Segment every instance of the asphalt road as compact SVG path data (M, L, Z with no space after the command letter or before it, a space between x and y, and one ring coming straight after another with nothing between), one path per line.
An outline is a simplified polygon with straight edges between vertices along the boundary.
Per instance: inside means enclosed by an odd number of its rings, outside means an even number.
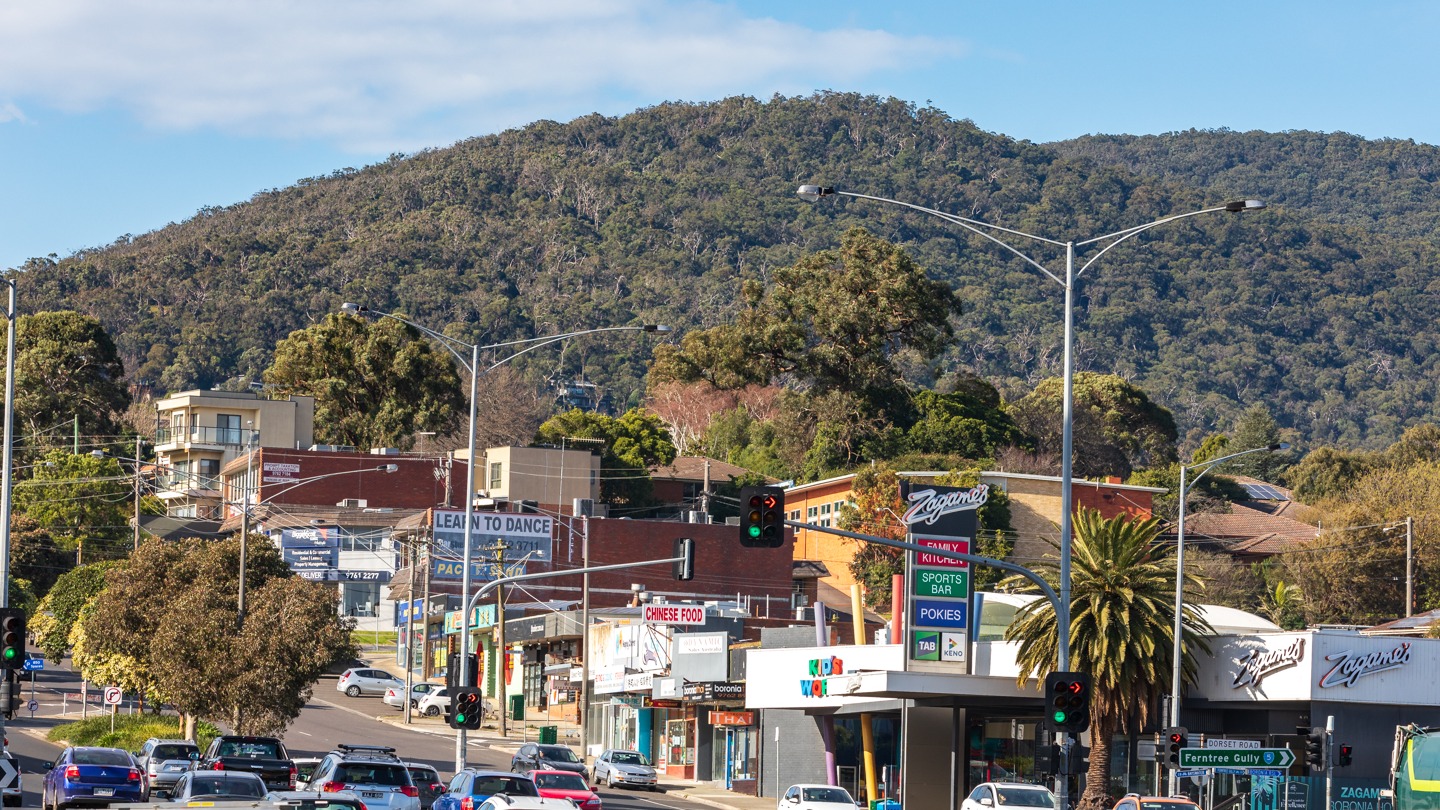
M377 697L350 698L334 690L334 679L322 679L315 687L314 696L283 737L292 756L322 756L342 742L393 746L405 760L434 765L447 783L454 772L455 748L453 732L443 727L408 728L376 720L377 715L400 714ZM43 763L56 760L61 747L44 739L44 733L58 723L79 718L77 713L60 719L62 708L76 709L75 700L64 701L62 695L80 693L79 678L68 669L68 660L35 675L35 693L39 708L32 719L26 710L6 724L7 749L18 759L23 776L23 808L39 808ZM695 808L701 805L664 794L601 788L600 793L605 810L653 810L657 808ZM510 758L518 743L481 740L468 745L466 758L468 766L508 770ZM100 711L98 689L91 688L91 712ZM30 693L28 673L24 679L27 701Z

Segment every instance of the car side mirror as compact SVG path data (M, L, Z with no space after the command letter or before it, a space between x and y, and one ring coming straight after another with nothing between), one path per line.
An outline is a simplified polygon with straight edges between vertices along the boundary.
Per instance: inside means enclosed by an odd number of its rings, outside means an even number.
M993 807L993 800L989 797L982 797L979 801L982 806L989 807Z
M188 755L188 759L192 761L198 761L200 758L200 754L197 752L192 752Z
M55 763L46 761L42 763L43 769L47 771L53 769Z

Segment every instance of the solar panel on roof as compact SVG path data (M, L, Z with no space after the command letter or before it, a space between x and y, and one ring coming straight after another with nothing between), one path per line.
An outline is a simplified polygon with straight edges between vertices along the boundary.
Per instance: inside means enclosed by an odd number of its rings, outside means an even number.
M1246 483L1242 485L1251 499L1256 500L1264 500L1283 501L1288 500L1283 493L1275 487L1267 484L1258 484Z

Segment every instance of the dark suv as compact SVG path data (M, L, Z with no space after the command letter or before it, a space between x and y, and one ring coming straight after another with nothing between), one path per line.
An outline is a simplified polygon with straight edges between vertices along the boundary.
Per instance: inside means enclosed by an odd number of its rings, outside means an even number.
M296 767L281 741L272 737L227 735L214 738L198 762L197 769L229 770L252 773L262 778L270 790L294 790L296 782Z

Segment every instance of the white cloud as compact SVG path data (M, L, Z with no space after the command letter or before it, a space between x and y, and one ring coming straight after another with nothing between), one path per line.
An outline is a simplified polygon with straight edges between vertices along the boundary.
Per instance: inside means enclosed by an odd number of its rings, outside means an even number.
M76 112L118 108L160 132L211 129L229 134L321 139L368 152L416 148L511 126L545 115L560 117L597 110L613 112L662 99L710 99L734 93L803 92L962 55L965 47L953 39L907 37L861 28L812 29L768 19L747 18L729 5L658 0L584 0L512 2L461 0L138 0L51 0L0 5L0 122L47 108Z

